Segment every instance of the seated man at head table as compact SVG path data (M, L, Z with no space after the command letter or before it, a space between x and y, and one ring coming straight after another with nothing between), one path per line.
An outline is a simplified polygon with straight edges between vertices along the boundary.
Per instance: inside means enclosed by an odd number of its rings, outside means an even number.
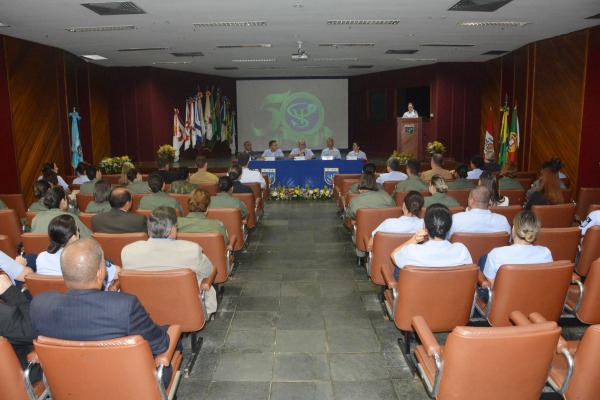
M314 152L313 154L312 150L306 148L306 144L304 140L300 140L299 142L298 140L298 147L293 149L290 153L288 157L288 158L293 159L300 157L305 157L306 160L311 160L314 156Z
M252 148L252 144L250 140L246 140L243 144L244 148L242 152L243 153L248 155L251 161L257 158L256 152L254 152Z
M276 159L281 159L285 158L283 153L281 149L278 148L278 145L276 140L270 140L269 143L269 148L264 151L261 157L262 160L266 157L273 157Z
M333 159L341 159L341 155L339 150L338 149L334 147L334 141L332 137L328 137L330 138L327 138L327 147L321 151L321 157L333 157Z

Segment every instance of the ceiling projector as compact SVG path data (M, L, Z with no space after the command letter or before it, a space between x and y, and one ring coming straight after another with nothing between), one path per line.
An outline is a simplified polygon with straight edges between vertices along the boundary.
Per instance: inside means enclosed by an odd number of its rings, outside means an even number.
M302 41L298 41L298 45L299 47L297 52L292 54L292 61L304 61L308 60L308 55L303 49L302 51L302 46L303 42Z

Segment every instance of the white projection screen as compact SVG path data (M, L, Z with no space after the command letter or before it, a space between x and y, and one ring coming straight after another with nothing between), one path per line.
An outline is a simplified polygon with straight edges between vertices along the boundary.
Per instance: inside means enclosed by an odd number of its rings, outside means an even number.
M298 140L305 140L308 149L321 150L326 146L326 138L334 137L335 147L344 149L348 147L348 79L289 79L287 80L237 80L237 118L238 148L242 150L244 141L251 140L254 151L260 152L267 148L270 140L277 140L280 148L285 151L297 147Z

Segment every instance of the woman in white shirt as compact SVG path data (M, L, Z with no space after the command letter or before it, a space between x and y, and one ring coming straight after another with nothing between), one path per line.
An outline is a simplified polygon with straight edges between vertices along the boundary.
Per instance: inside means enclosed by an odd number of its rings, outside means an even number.
M373 232L368 244L368 248L372 248L373 242L373 238L377 232L407 234L415 233L419 230L423 229L424 225L423 219L419 218L420 213L424 203L424 199L421 193L417 191L409 191L405 197L402 207L403 211L403 215L398 218L389 218L382 222Z
M490 192L490 206L509 206L509 198L505 196L500 196L498 181L496 176L493 172L489 171L485 171L480 175L478 184L487 188Z
M360 159L367 160L367 157L365 153L360 150L360 146L357 142L353 142L353 151L352 151L347 154L346 159Z

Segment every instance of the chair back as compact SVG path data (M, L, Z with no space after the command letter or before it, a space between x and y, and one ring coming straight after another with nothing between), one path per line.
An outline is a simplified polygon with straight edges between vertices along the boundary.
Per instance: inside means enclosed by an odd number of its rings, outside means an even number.
M394 191L396 185L403 181L397 180L392 180L388 181L384 181L383 183L383 187L386 192L391 195Z
M515 179L527 190L532 186L534 179L530 178L525 178L519 177ZM502 195L503 193L505 191L502 191Z
M525 316L538 311L547 321L559 321L573 272L573 263L565 260L546 263L534 264L507 264L500 267L495 279L493 289L493 299L489 313L488 320L492 326L510 326L509 314L514 311L521 311Z
M262 174L263 179L265 180L266 186L263 192L263 198L262 196L263 202L266 202L270 200L270 187L271 183L270 178L267 174Z
M0 233L0 251L4 252L6 255L13 259L18 255L16 247L7 235L1 235Z
M396 268L390 258L392 251L412 237L414 234L401 234L378 232L374 235L371 257L367 270L373 284L385 286L386 284L382 276L381 269L386 268L391 269Z
M25 281L27 288L33 298L34 297L47 291L57 291L63 293L67 293L67 288L65 284L62 276L57 276L43 275L35 273L25 275Z
M600 204L591 204L588 209L586 216L593 212L594 211L600 210Z
M483 255L488 254L491 250L495 248L509 245L510 237L507 232L481 233L476 233L456 232L451 236L450 241L453 243L461 243L465 245L470 253L474 263L478 264L479 260Z
M262 189L259 182L247 182L243 185L247 186L252 189L257 205L259 205L259 210L262 210L262 201L260 201L262 198Z
M147 193L141 194L136 193L133 193L131 194L132 198L132 206L130 210L132 212L136 211L138 209L142 198L146 196L147 196L151 195Z
M576 266L576 271L580 276L585 277L588 273L590 267L593 261L600 258L600 226L592 226L586 230L586 233L582 242L580 256Z
M552 228L571 227L574 220L575 210L576 206L572 203L565 203L567 204L547 205L535 205L531 207L531 211L535 213L540 219L542 228Z
M22 233L21 238L23 245L23 251L29 254L39 254L42 252L47 251L50 244L50 239L47 233Z
M512 228L514 218L517 214L523 210L522 205L518 204L519 205L499 206L490 206L488 209L493 213L504 215L507 219ZM511 203L512 205L512 200Z
M583 187L579 189L577 196L576 210L575 214L582 220L588 216L587 212L591 204L600 204L600 188L583 188Z
M447 338L442 359L444 364L440 384L438 399L470 399L475 398L498 399L537 399L541 396L561 331L555 322L501 328L458 327L451 332Z
M165 271L145 271L123 270L119 275L122 292L136 295L154 322L160 325L180 325L182 332L195 332L201 330L205 324L205 319L196 275L190 268L183 268Z
M78 216L82 223L91 231L93 231L92 224L92 218L98 213L92 213L80 212Z
M536 179L538 174L536 171L519 171L521 172L517 172L516 175L517 179L524 178L528 178L532 180L532 181Z
M108 399L137 399L160 400L161 397L156 378L155 362L148 342L137 335L101 341L69 341L40 336L33 343L54 398L59 400L68 398L93 400ZM115 373L115 366L128 373Z
M5 235L10 239L16 251L16 249L21 240L22 227L18 217L16 211L12 209L8 209L4 210L0 210L0 234Z
M175 198L179 203L183 210L185 215L188 215L189 213L188 201L191 195L187 194L183 194L169 193L169 196Z
M572 188L567 187L562 189L561 190L563 197L564 204L565 203L570 203L572 198Z
M178 240L187 240L198 244L203 250L203 252L217 269L217 275L214 280L214 284L219 284L227 281L230 272L228 266L228 256L223 236L219 233L215 232L207 233L184 233L178 232L177 237Z
M244 247L246 236L245 229L242 223L241 212L238 208L226 208L210 209L209 207L207 214L208 218L221 221L225 226L229 237L236 236L237 238L235 248L232 250L236 251L240 250Z
M565 394L565 399L591 399L596 397L600 391L600 368L598 368L598 361L600 357L600 325L591 325L585 332L577 348L577 351L574 357L574 363L575 365L572 377L567 391Z
M218 184L216 183L210 183L206 182L204 183L199 183L197 184L198 186L203 188L212 196L216 196L218 192Z
M77 203L78 207L81 212L85 212L86 209L90 202L94 201L94 195L92 194L87 194L77 193L76 195Z
M405 198L409 191L398 191L394 193L394 200L395 204L399 207L402 207ZM427 191L419 191L422 195L424 197L430 196L430 193Z
M97 232L92 234L92 237L99 243L103 250L105 259L112 261L112 263L118 266L122 266L121 252L124 247L129 244L138 241L148 239L148 234L144 232L122 233L115 234L109 233L99 233Z
M333 178L333 191L334 199L338 204L342 188L342 181L345 179L360 179L361 174L336 174Z
M256 199L253 194L249 193L232 193L232 196L237 198L241 200L244 204L248 210L247 221L247 227L251 229L255 227L257 222L257 214Z
M423 316L432 331L448 331L458 326L467 324L471 315L479 268L474 264L452 267L422 267L406 266L400 270L397 288L397 296L394 314L394 323L402 331L412 331L411 321L414 316Z
M389 218L399 218L403 213L401 207L393 207L389 208L373 208L369 209L363 208L357 210L356 215L356 222L355 226L356 232L356 248L361 251L367 252L366 245L374 229L378 226L385 220Z
M23 196L20 192L16 194L0 194L0 199L6 204L9 209L15 210L19 219L25 218L27 209Z
M600 324L600 307L598 306L600 303L600 258L591 263L584 285L584 294L582 302L577 314L578 319L583 322L589 324Z
M541 228L534 245L540 245L549 248L551 252L553 260L567 260L574 263L576 258L581 237L581 230L577 227L571 227L567 228Z
M525 202L526 190L522 189L502 189L500 195L509 198L509 206L517 206L522 207Z
M27 226L31 227L32 226L32 222L35 217L37 214L37 212L35 211L27 211L26 214Z
M340 207L343 207L348 204L350 199L345 197L349 194L348 192L350 187L355 184L359 183L360 179L358 178L347 178L342 180L340 194Z
M103 174L102 177L102 179L108 182L112 185L118 185L121 177L121 174Z
M468 207L468 200L471 190L469 189L450 189L445 193L448 195L456 199L460 205L464 208Z
M0 364L0 376L2 379L2 389L0 392L0 400L28 400L29 396L26 390L23 378L23 370L12 346L6 338L0 336L0 358L2 361Z

